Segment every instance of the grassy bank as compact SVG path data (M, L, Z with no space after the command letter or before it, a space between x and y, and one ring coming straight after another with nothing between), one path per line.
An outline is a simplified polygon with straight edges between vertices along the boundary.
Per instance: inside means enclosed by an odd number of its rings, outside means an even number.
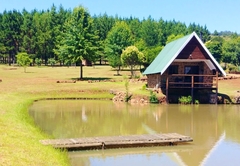
M0 126L1 133L0 140L1 144L0 153L0 161L1 165L67 165L68 161L65 153L60 153L60 152L49 147L43 147L39 142L40 138L41 139L47 138L47 136L34 126L32 119L28 117L27 111L29 106L33 100L19 94L8 94L5 98L1 97L1 109Z
M71 67L58 67L54 68L48 67L27 67L27 73L23 73L23 68L0 65L0 78L3 82L0 82L0 129L1 133L0 138L0 165L55 165L69 165L69 161L65 152L61 152L50 147L42 146L39 142L39 140L48 138L51 136L46 135L39 129L35 126L33 121L28 114L28 108L34 100L46 98L112 98L113 96L108 92L111 89L125 90L123 79L123 76L114 76L115 72L109 66L84 67L84 73L86 80L92 80L92 82L84 81L78 81L75 83L68 83L80 76L79 75L79 68ZM130 87L133 90L137 90L141 88L142 84L135 84ZM130 71L120 73L124 75L128 75ZM57 83L57 81L69 82L67 83ZM117 80L116 82L111 82L112 79ZM104 82L103 80L108 80Z
M126 91L123 77L125 75L129 75L130 71L121 71L122 76L115 76L116 72L107 66L84 67L84 81L78 81L75 83L70 82L79 76L79 68L71 67L70 68L64 67L39 67L27 67L27 73L23 73L23 68L15 67L11 67L4 65L0 65L0 78L3 82L0 82L0 133L0 165L53 165L69 165L67 154L49 147L44 146L39 143L39 140L48 138L51 136L46 135L39 129L35 126L33 121L28 114L28 108L34 100L46 98L104 98L109 99L113 97L109 92L110 89L124 91ZM240 79L236 79L230 80L219 81L219 93L229 94L229 96L234 96L240 88ZM149 95L149 92L141 90L145 83L139 82L131 82L129 85L129 91L139 95ZM56 83L58 82L65 82L63 83Z

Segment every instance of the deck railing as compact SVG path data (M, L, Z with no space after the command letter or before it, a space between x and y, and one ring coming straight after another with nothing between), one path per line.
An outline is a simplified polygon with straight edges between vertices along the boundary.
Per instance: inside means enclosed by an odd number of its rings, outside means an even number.
M167 89L172 88L218 88L218 75L206 75L188 74L171 74L173 75L168 75L166 81L166 87ZM208 77L208 79L205 78Z

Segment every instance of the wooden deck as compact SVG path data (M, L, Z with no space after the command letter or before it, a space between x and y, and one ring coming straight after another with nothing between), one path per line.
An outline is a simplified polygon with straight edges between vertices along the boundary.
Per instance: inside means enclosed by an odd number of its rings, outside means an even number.
M135 147L150 146L169 145L173 145L178 143L187 142L192 142L193 140L191 137L182 135L175 133L170 133L166 134L162 134L140 135L119 136L99 137L91 137L81 138L63 139L59 139L43 140L39 141L44 145L50 145L56 148L64 148L70 150L77 149L81 150L88 149L94 149L115 148Z

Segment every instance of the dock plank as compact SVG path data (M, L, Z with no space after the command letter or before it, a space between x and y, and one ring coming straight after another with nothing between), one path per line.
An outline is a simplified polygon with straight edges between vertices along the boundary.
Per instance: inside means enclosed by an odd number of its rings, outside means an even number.
M125 148L123 147L136 146L150 146L163 144L167 144L171 145L174 143L188 142L192 142L194 140L190 137L175 133L167 133L165 134L134 135L125 136L97 137L90 137L78 138L62 139L40 140L40 142L44 145L50 145L56 148L77 149L87 149L85 148L94 149L105 148L118 147Z

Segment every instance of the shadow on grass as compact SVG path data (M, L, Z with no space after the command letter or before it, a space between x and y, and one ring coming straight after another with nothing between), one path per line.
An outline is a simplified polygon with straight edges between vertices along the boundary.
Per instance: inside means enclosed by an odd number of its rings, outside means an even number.
M85 81L90 81L88 80L95 81L101 81L106 80L110 80L113 78L103 77L85 77L81 79L79 78L71 78L71 80L73 80L80 81L78 80Z
M35 72L26 71L26 72L23 73L29 73L27 74L31 73L29 74L33 73L37 73Z

